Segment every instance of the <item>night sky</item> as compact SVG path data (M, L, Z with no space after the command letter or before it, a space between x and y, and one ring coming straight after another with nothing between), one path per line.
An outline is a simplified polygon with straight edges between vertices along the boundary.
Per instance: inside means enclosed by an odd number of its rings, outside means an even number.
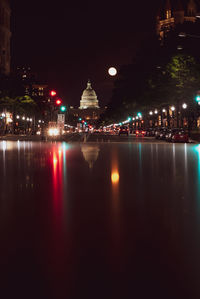
M154 29L153 21L158 1L148 1L148 5L143 1L129 1L125 0L120 2L111 0L91 1L39 1L11 0L12 4L12 61L13 67L20 66L30 66L43 82L47 82L52 87L57 89L65 102L74 105L79 105L80 98L83 90L86 87L87 79L91 79L93 88L96 90L101 106L107 103L111 94L113 83L113 79L107 75L107 70L109 66L119 66L130 62L141 39L146 38L146 34Z

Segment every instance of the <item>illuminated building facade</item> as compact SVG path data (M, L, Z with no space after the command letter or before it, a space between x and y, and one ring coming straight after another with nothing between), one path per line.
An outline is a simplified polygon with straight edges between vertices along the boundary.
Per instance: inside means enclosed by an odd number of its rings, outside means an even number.
M80 103L80 105L79 109L97 109L99 108L98 101L96 93L92 87L91 84L90 80L88 80L87 87L83 92Z
M197 3L193 0L182 1L180 0L165 0L163 4L159 10L156 18L157 22L156 23L156 32L162 42L163 38L164 39L168 32L175 28L177 24L182 24L185 22L192 22L192 23L196 22L197 7Z
M10 23L11 11L10 7L9 0L0 0L0 73L4 75L9 75L10 73L10 59L11 61L10 52L10 44L11 36Z
M90 80L88 80L86 89L83 91L80 102L80 106L77 110L77 108L70 107L70 113L73 117L73 118L78 120L78 118L79 118L83 119L91 124L94 124L99 118L101 113L102 114L104 112L105 108L100 108L99 105L99 101L98 101L96 93L92 87L91 84Z

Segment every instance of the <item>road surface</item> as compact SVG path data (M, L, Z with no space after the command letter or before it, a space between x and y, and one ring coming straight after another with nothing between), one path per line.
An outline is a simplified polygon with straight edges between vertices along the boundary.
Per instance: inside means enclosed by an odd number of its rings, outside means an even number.
M22 142L0 141L0 248L1 298L84 298L188 298L195 299L200 297L199 275L200 259L200 144L176 144L144 142L81 142L57 142Z

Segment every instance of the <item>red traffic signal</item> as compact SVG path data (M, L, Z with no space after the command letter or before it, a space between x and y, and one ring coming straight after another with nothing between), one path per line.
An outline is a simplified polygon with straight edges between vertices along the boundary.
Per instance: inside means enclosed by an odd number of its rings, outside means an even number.
M56 96L56 91L52 90L50 93L50 94L52 97Z
M59 99L56 100L56 105L61 105L62 101Z

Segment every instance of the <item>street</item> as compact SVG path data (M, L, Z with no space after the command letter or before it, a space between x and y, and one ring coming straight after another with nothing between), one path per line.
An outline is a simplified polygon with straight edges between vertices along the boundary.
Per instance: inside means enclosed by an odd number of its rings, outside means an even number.
M11 298L13 294L20 294L20 298L84 298L106 298L199 298L200 240L200 144L177 144L145 142L92 142L92 135L88 142L75 143L57 142L20 142L0 141L0 176L1 180L0 199L0 228L1 298ZM129 138L122 136L119 141Z

